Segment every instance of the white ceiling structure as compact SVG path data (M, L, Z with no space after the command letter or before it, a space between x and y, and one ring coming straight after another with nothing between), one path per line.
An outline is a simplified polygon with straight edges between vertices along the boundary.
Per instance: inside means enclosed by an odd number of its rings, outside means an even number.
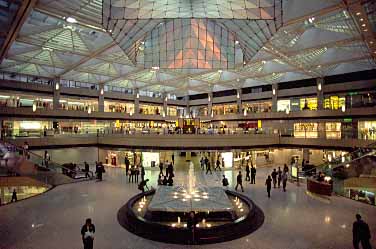
M354 7L363 8L361 12L339 0L314 0L310 1L292 0L200 0L183 1L173 0L81 0L39 0L8 52L0 67L0 71L56 79L63 79L158 92L172 93L178 96L260 85L367 70L376 68L375 59L375 4L371 1L353 1ZM77 22L68 22L68 17L74 18Z

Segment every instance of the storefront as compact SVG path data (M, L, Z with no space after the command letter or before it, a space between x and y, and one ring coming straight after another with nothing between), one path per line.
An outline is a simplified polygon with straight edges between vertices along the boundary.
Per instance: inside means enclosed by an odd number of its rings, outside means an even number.
M125 150L117 150L103 149L99 149L99 161L103 162L105 166L112 167L125 168L125 165L124 160L126 156L130 162L131 165L135 164L134 163L134 159L135 153L131 151Z
M300 101L300 110L317 110L318 105L317 100L318 99L314 97L310 97L308 98L301 98Z
M345 108L346 102L346 97L344 96L339 96L333 95L335 96L326 96L324 100L324 109L338 110L342 108L343 105Z
M238 110L237 104L235 103L233 104L217 104L212 106L213 114L216 115L236 114Z
M34 95L30 95L12 92L3 92L1 93L0 94L0 107L21 107L26 108L24 107L37 109L52 110L53 108L53 99L40 95L40 97Z
M232 168L233 166L233 152L222 152L220 155L223 160L224 164L224 167L227 168Z
M39 137L43 135L45 129L46 131L46 135L53 135L54 133L52 129L52 121L34 121L30 120L24 121L20 121L14 120L16 121L3 121L2 126L5 132L5 134L4 135L9 137L13 136L18 137Z
M247 113L256 113L271 112L272 110L272 102L270 101L266 101L264 102L244 102L243 105L243 112L245 109Z
M94 112L98 111L98 100L96 99L82 98L63 97L59 100L60 108L60 109L72 111L81 111Z
M163 107L159 105L145 104L140 104L139 108L139 112L140 114L149 115L161 115L162 113Z
M376 140L376 120L372 121L359 121L358 124L358 138L361 139L365 139Z
M133 103L123 102L104 101L104 111L107 112L113 112L122 113L133 114L134 112L134 105Z
M184 107L174 106L168 106L167 109L167 115L170 116L184 116L185 107L184 109Z
M294 137L299 138L317 138L318 136L318 123L294 123Z
M142 152L142 166L145 167L157 167L155 166L159 165L160 159L160 153L158 152Z
M341 139L341 123L339 122L327 122L326 124L325 122L325 126L326 138L329 139Z
M193 116L191 117L204 116L208 116L208 106L206 105L204 106L194 106L190 107L190 114Z
M286 100L287 99L283 100L278 100L277 103L277 111L280 112L284 112L291 111L291 109L290 100Z

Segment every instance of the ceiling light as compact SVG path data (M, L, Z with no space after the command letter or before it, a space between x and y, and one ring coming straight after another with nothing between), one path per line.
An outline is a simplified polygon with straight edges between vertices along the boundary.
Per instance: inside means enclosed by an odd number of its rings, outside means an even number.
M368 43L372 44L375 42L371 41Z
M274 87L272 90L272 94L275 95L276 95L276 89Z
M363 27L364 27L367 25L365 24L360 25Z
M359 12L356 13L357 17L358 16L362 14Z
M77 20L76 19L72 17L68 17L66 20L67 22L72 23L77 23Z
M369 30L367 29L362 30L365 32L366 32Z
M235 44L239 44L239 40L238 42L236 39Z
M365 20L362 18L358 19L362 22Z
M59 83L56 83L55 86L55 90L58 91L60 87Z
M112 29L110 29L109 32L112 33Z
M240 80L238 77L236 81L239 82Z
M243 65L246 65L246 61L245 62L244 60Z
M318 83L317 87L319 91L321 91L322 87L321 83Z

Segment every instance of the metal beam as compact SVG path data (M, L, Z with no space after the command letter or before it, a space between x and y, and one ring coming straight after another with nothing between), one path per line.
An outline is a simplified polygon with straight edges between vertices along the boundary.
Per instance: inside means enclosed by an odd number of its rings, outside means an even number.
M23 0L21 5L18 10L12 22L12 24L8 31L8 33L5 40L0 49L0 63L2 62L11 46L16 39L17 36L21 28L35 5L37 1L38 0Z
M109 49L115 46L116 44L114 41L104 46L93 52L88 56L83 58L78 62L72 65L67 68L62 72L58 75L55 77L61 77L71 71L83 64L99 55Z

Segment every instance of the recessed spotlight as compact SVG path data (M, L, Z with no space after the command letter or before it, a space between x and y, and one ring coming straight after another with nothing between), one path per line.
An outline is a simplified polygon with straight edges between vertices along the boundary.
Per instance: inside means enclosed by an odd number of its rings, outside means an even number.
M376 51L373 52L376 54Z
M76 19L72 17L68 17L66 20L67 22L72 23L77 23L77 20Z
M235 44L239 44L239 41L237 40L236 39Z
M367 29L362 30L365 32L366 32L369 30Z
M372 44L375 42L371 41L368 43Z
M360 25L363 27L364 27L367 25L365 24Z
M362 14L359 12L356 13L357 17L358 16Z
M246 61L245 62L244 60L243 65L246 65Z
M365 20L362 18L358 19L362 22Z

